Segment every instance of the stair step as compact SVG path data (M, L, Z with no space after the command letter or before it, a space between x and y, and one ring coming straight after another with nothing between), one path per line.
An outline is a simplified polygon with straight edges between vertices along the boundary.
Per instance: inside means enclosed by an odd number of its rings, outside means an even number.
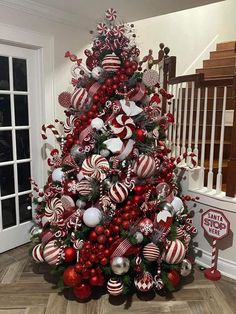
M206 68L214 67L227 66L231 66L235 67L236 63L236 56L232 57L228 57L220 58L215 59L203 60L203 67Z
M216 50L218 51L227 50L234 49L235 51L236 47L236 41L229 41L227 42L217 43Z
M210 59L220 58L225 57L235 56L236 54L236 53L233 49L231 50L226 50L218 51L214 51L210 52Z
M196 73L204 73L205 77L219 77L221 78L226 76L229 77L234 75L235 73L235 67L233 66L221 66L219 67L211 67L199 69L196 70Z

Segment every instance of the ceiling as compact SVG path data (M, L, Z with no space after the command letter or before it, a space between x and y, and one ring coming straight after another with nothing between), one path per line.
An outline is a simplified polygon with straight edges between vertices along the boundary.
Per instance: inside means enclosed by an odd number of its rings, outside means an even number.
M22 10L30 14L41 16L59 22L71 25L75 25L86 29L88 25L96 25L95 23L99 21L103 16L106 9L112 7L116 9L121 20L128 21L134 21L160 15L187 9L212 3L222 1L224 0L19 0L0 0L0 4Z

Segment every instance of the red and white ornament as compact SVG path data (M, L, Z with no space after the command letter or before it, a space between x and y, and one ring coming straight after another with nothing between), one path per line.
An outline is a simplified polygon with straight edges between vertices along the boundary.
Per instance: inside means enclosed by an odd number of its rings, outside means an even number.
M137 289L142 292L146 292L153 288L154 282L153 277L149 272L145 272L139 275L134 279L134 283L136 288Z
M162 259L166 262L170 264L177 264L181 262L184 258L186 254L186 250L184 244L179 240L177 239L173 241L169 241L169 243L167 243L167 246L162 256Z
M85 88L76 88L73 93L71 99L71 103L73 108L77 110L88 110L90 105L91 100L89 95Z
M102 62L102 66L105 71L110 72L117 72L119 69L121 65L121 62L118 56L117 56L113 53L111 54L107 54L104 58Z
M116 19L117 15L116 9L115 11L113 8L108 8L110 9L107 9L105 13L106 19L110 21L114 21Z
M121 114L119 115L111 121L111 128L114 134L121 138L122 139L127 139L131 137L132 136L135 129L135 124L132 118L124 114Z
M152 87L156 85L157 84L159 80L159 76L158 72L152 69L148 69L150 70L146 70L143 74L142 80L144 84L148 87Z
M43 253L43 248L42 244L38 244L33 248L32 252L32 256L34 260L34 261L39 262L44 262Z
M160 212L155 215L155 226L156 224L158 228L163 229L163 231L166 231L171 225L173 221L173 217L171 213L167 210L161 210Z
M109 279L108 283L107 284L107 290L110 295L117 296L121 294L122 294L124 286L123 285L123 284L120 279L111 279L113 278Z
M61 93L60 93L58 97L58 101L61 106L65 108L69 108L71 105L71 95L72 97L71 93L65 91Z
M98 34L102 35L106 35L108 31L108 28L106 24L102 22L97 25L97 30Z
M99 82L94 82L94 84L93 82L89 88L88 86L88 93L91 98L96 94L97 94L100 88L101 88L101 84L97 83Z
M83 196L89 196L87 195L91 194L92 190L91 182L90 181L86 179L83 179L79 182L78 187L78 193Z
M109 164L106 158L102 156L97 154L94 154L88 157L83 161L81 169L82 169L82 173L86 176L88 176L94 178L98 180L103 180L106 178L108 170L110 169Z
M63 213L64 213L64 208L60 199L58 198L51 198L53 199L49 199L45 208L45 215L50 223L57 224L61 221Z
M153 223L151 219L147 218L143 218L140 222L139 225L139 229L142 234L146 236L148 236L152 234L153 232Z
M156 169L155 162L154 158L150 156L144 155L140 155L135 162L133 170L136 175L140 178L147 178L153 175Z
M58 264L60 260L61 248L57 245L57 241L56 240L52 240L45 245L43 253L44 259L49 265L56 265Z
M151 242L144 246L143 251L143 255L146 260L151 261L149 262L156 261L160 256L160 251L156 244L155 244Z
M75 207L75 203L73 199L70 196L66 195L62 195L61 200L63 206L65 210L70 208Z
M79 190L79 183L78 181L73 179L74 180L66 180L64 183L64 193L67 195L72 196L77 194Z
M117 182L113 185L112 185L109 191L109 196L111 200L112 201L116 203L122 203L128 196L128 190L125 184L120 182Z
M97 80L101 78L104 72L103 68L102 68L98 66L97 66L94 68L93 69L91 73L93 78Z

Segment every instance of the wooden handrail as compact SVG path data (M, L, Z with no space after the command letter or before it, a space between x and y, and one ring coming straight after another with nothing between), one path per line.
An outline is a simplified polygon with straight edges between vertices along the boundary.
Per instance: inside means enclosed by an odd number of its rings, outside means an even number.
M230 158L228 162L228 168L226 186L226 195L230 197L235 197L236 193L236 76L234 76L233 81L233 94L234 112L234 116L232 132L231 139L231 143Z

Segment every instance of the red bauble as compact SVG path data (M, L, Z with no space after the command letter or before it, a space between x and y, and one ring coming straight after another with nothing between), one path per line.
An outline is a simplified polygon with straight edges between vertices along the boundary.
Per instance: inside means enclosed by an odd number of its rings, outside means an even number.
M83 300L87 299L91 296L92 292L92 290L90 286L91 285L85 284L80 284L82 285L75 287L73 290L73 294L74 292L75 297L81 300Z
M81 278L75 270L74 266L70 266L64 271L63 276L63 280L66 286L74 287L80 284L81 280Z
M171 270L171 271L167 273L167 276L170 282L174 288L179 284L181 278L179 273L175 270Z
M106 236L102 234L97 237L97 242L101 244L104 244L107 240Z
M75 264L74 268L77 273L82 273L82 272L84 268L84 266L79 263L78 263L76 264Z
M76 250L72 247L66 247L64 250L64 259L66 262L70 262L76 259Z
M98 225L97 227L96 225L95 231L97 235L100 235L104 233L104 226L100 225Z
M95 275L96 276L92 276L89 280L90 285L93 286L98 286L99 284L99 277Z
M136 129L136 133L135 131L137 141L144 141L145 137L145 131L143 129L140 128Z
M141 185L138 185L134 187L134 192L139 195L142 195L144 191L145 187Z
M134 203L140 204L139 203L143 202L143 198L142 195L135 195L133 198Z
M97 239L97 234L94 230L90 232L89 235L89 240L92 241L96 241Z

